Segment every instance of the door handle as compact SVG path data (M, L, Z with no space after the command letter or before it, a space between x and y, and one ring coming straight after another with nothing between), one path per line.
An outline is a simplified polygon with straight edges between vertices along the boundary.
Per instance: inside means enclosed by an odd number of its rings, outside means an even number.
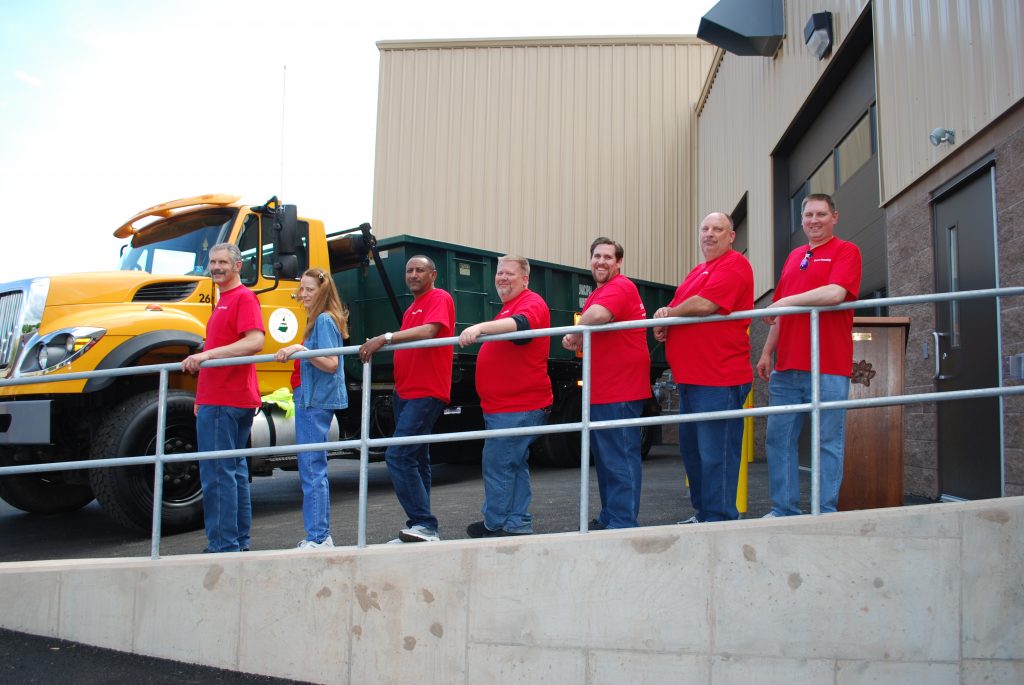
M949 334L933 330L932 334L934 342L935 351L934 356L934 380L947 380L952 376L943 375L941 371L941 366L942 360L946 358L948 354L942 351L941 339Z

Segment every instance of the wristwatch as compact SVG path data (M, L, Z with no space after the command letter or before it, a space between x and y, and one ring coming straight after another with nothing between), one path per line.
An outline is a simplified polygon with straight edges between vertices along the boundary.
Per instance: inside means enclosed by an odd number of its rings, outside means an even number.
M393 332L385 332L384 334L385 344L391 345L393 337Z

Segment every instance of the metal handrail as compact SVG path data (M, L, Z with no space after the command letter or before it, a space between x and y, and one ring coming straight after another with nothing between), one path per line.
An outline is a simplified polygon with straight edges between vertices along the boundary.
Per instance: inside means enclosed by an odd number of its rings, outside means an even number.
M972 299L1024 296L1024 286L971 291L895 297L853 301L831 306L780 307L697 317L676 317L618 322L592 326L575 325L481 336L479 342L551 337L571 333L582 333L583 342L581 417L580 422L521 428L492 429L405 437L369 438L369 419L371 392L372 360L363 363L360 437L356 439L285 446L185 453L166 455L163 451L169 373L181 372L180 362L0 380L0 387L158 373L159 381L156 454L0 467L0 476L88 468L101 468L154 464L154 494L151 557L158 560L161 531L162 471L164 463L231 457L240 452L255 456L285 455L307 450L359 448L360 455L357 548L366 547L369 448L408 444L417 444L581 431L580 533L588 532L589 490L589 431L628 426L654 426L710 420L793 413L810 413L812 425L811 446L812 514L820 514L820 412L834 409L902 405L995 396L1024 395L1024 385L820 402L819 312ZM808 403L689 414L600 421L590 421L591 335L611 331L792 315L809 313L811 323L812 401ZM457 336L383 346L383 351L459 345ZM272 354L205 361L202 368L273 362ZM290 359L357 354L358 345L295 353Z

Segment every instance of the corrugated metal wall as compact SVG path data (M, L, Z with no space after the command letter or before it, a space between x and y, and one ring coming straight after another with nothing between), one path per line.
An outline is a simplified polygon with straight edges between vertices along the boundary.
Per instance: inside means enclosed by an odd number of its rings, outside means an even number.
M839 46L867 4L867 0L842 0L836 3L817 0L790 0L785 7L786 37L776 58L742 57L727 53L723 56L706 99L698 105L697 215L702 216L712 211L731 211L748 192L749 257L754 271L757 297L774 287L773 246L772 167L771 153L828 65L828 60L820 61L810 54L803 41L803 28L812 13L828 9L834 13L835 46Z
M883 203L889 200L1024 97L1024 4L1019 0L885 0L874 4L875 44L878 65L877 83ZM928 135L936 127L954 128L958 145L931 146Z
M657 282L676 283L692 265L695 251L692 164L694 109L715 49L691 37L645 37L403 42L379 42L381 56L373 220L378 236L406 233L583 267L591 239L604 233L622 242L626 252L624 273Z

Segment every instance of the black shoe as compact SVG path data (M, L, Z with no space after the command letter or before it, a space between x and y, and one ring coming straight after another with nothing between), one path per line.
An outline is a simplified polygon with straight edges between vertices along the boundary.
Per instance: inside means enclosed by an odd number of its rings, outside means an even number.
M472 538L502 537L508 534L503 529L494 530L487 528L483 521L479 521L470 524L466 529L467 534Z
M589 530L605 530L606 526L598 521L600 520L595 518L589 522L588 527Z

